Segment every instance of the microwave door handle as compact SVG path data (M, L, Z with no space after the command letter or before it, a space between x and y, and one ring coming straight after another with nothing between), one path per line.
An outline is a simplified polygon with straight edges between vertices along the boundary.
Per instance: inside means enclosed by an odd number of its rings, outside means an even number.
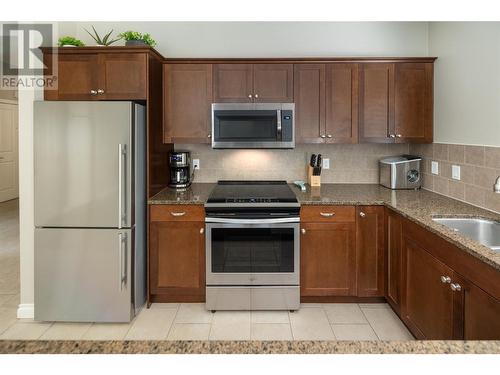
M282 128L281 113L281 109L277 109L276 111L277 121L277 138L280 142L282 139Z

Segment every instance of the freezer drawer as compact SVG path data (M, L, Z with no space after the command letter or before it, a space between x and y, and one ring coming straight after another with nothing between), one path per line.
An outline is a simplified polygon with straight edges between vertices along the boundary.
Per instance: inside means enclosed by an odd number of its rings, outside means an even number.
M42 102L34 103L34 153L35 223L36 227L101 227L114 228L131 227L131 198L134 194L133 187L134 171L133 167L134 153L133 131L136 106L131 102Z
M102 229L38 228L35 231L35 320L42 321L108 322L129 322L133 316L132 293L131 261L133 241L133 230Z

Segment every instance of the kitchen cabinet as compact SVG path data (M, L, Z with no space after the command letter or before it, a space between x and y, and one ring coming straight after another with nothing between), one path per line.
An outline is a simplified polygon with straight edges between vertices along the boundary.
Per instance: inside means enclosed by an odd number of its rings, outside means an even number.
M383 206L358 206L356 209L357 214L356 227L356 251L357 297L383 297L384 293L385 275L384 277L385 265L385 229L384 214L385 210Z
M203 302L205 298L205 256L204 211L203 206L179 205L151 205L150 210L149 264L150 274L149 288L152 302Z
M314 207L305 206L301 208L301 250L300 271L301 297L352 296L356 296L356 241L355 208L351 207L324 206Z
M214 101L219 103L226 102L267 102L276 103L293 102L293 64L214 64L213 69L214 84L213 85L213 93Z
M147 96L147 87L148 77L147 73L148 59L147 53L129 53L125 52L117 53L83 53L76 51L72 53L58 53L57 58L57 89L53 90L46 88L44 94L46 100L145 100ZM47 52L44 56L46 66L51 66L54 55ZM56 73L48 70L48 75Z
M212 66L209 64L164 64L164 104L163 108L164 118L164 143L210 143L211 131L211 124L212 82Z
M401 306L402 280L402 225L400 215L387 208L386 215L387 241L386 252L386 287L385 296L388 302L396 313L400 314Z

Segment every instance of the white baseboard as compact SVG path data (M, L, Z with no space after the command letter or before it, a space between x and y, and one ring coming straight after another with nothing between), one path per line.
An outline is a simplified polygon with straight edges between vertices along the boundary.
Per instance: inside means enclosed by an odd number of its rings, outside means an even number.
M34 304L20 304L18 305L17 314L17 318L20 319L34 319Z

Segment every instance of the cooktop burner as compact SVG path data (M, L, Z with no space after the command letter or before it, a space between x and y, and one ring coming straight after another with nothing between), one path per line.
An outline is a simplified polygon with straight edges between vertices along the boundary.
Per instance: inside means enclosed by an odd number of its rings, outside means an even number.
M218 181L218 183L210 195L207 201L208 204L220 203L231 204L257 204L298 203L297 199L295 195L288 185L286 181Z

